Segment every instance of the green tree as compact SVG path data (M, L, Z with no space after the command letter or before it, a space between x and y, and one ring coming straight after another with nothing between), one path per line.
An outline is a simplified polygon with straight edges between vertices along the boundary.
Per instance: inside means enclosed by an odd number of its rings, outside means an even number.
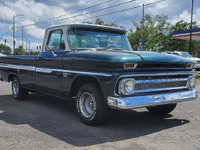
M137 48L136 48L138 45L139 40L141 37L141 35L142 31L138 30L137 29L134 33L132 29L130 29L130 33L128 35L128 39L130 43L133 50L137 50Z
M94 24L88 21L84 21L80 23L87 24Z
M11 55L11 53L12 51L10 47L4 44L1 44L0 47L0 52L7 55Z
M96 18L95 24L97 25L101 25L115 27L119 27L116 22L116 21L109 24L110 23L106 23L102 20L100 19L102 18L98 18L97 20ZM120 26L120 28L126 29L124 27Z
M39 55L40 53L40 51L30 51L30 55Z
M20 45L19 47L15 49L16 53L16 55L28 55L28 54Z
M96 18L95 24L97 25L101 25L115 27L119 27L116 22L116 21L109 24L110 23L106 23L102 20L100 19L102 18L98 18L97 20ZM87 21L84 21L80 23L89 24L94 24L92 23ZM120 28L125 29L123 26L120 26Z
M104 21L101 20L101 18L97 18L99 19L96 19L95 24L98 25L105 25Z
M145 15L144 20L141 19L139 23L133 21L133 25L136 27L136 31L134 33L131 28L128 38L129 40L133 49L136 49L136 47L138 44L139 39L141 39L142 31L142 25L144 21L143 41L143 48L147 50L158 51L164 51L165 49L163 46L163 41L164 43L167 39L167 34L169 33L170 23L167 21L168 17L164 15L156 15L155 18L153 18L149 15Z

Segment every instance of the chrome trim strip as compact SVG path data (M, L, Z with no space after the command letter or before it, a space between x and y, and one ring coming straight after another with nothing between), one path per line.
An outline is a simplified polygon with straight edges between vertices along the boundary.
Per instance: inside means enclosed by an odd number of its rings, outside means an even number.
M145 80L138 80L137 79L136 84L147 83L154 83L167 82L171 82L176 81L174 82L182 81L186 81L190 78L172 78L170 79L159 79Z
M36 72L44 73L48 73L48 74L52 73L53 69L49 69L45 68L36 67Z
M35 68L35 66L31 66L19 65L10 64L0 63L0 67L3 68L16 69L26 70L31 71L35 71L36 66Z
M0 67L5 68L19 69L31 71L34 71L42 73L49 73L49 74L53 72L58 72L69 73L80 74L91 75L104 76L108 76L108 77L112 76L111 74L101 73L95 72L79 71L72 70L60 69L53 69L41 67L30 66L20 65L8 64L0 63Z
M91 75L104 76L113 76L111 74L101 73L94 72L80 71L69 70L61 69L50 69L38 67L36 68L36 72L47 73L52 73L53 71L56 72L68 73L81 74Z
M175 87L163 88L158 88L150 89L136 90L134 92L135 94L149 92L163 91L172 90L185 89L186 89L190 88L186 85L186 86Z
M189 91L176 92L172 93L159 94L151 95L140 96L124 97L116 97L108 96L107 98L108 106L115 109L130 109L146 107L151 106L169 104L176 103L193 100L197 98L197 93L195 89Z
M123 78L137 76L158 76L173 75L191 75L195 72L193 71L184 72L186 71L179 71L181 72L176 72L164 73L154 72L151 74L137 74L135 71L135 74L127 75L123 75L118 78Z

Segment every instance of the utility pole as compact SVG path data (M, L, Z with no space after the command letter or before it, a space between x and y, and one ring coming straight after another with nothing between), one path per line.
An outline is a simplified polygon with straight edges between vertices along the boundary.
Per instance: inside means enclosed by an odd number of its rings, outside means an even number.
M15 40L15 18L18 16L25 16L22 14L18 14L20 15L16 15L14 16L13 14L13 49L14 55L16 55L15 46L16 41Z
M30 55L30 39L29 41L29 57Z
M13 51L14 55L16 55L15 48L15 16L13 14Z
M143 3L143 7L142 20L142 43L141 47L142 45L142 50L144 50L144 37L143 39L144 31L144 5Z
M27 37L26 39L26 53L27 51Z
M191 54L191 50L192 42L192 27L193 13L193 6L194 0L192 0L192 4L191 13L191 20L190 33L190 39L189 50L189 54Z
M23 25L22 27L22 50L23 48Z

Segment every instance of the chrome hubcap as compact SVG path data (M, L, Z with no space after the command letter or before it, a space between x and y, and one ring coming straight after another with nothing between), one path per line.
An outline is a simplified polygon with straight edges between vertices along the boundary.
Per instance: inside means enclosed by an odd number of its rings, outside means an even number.
M89 93L87 92L83 92L85 93L81 94L79 103L80 109L81 112L84 117L89 118L94 114L94 100L93 96Z
M18 94L19 88L18 82L15 80L13 82L13 94L16 95Z

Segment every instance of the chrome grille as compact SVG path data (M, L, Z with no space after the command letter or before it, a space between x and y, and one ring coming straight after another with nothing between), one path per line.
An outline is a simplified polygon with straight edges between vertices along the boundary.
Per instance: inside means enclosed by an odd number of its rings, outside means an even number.
M164 82L150 83L140 83L135 85L135 90L138 90L151 89L165 88L174 87L186 86L187 82L188 81L183 81L175 82L171 81L173 82Z
M186 90L190 89L189 85L189 81L190 77L195 73L193 72L179 72L173 73L175 72L169 73L164 73L156 72L158 73L146 74L135 74L128 76L122 76L120 77L122 78L118 80L118 83L116 87L116 94L121 94L121 87L120 82L121 80L122 79L131 78L135 79L134 88L134 94L139 95L137 94L142 94L155 93L163 91L167 92L181 90Z
M173 78L171 79L164 79L148 80L137 80L135 86L135 93L146 92L155 91L170 90L184 88L188 88L187 85L188 78Z

